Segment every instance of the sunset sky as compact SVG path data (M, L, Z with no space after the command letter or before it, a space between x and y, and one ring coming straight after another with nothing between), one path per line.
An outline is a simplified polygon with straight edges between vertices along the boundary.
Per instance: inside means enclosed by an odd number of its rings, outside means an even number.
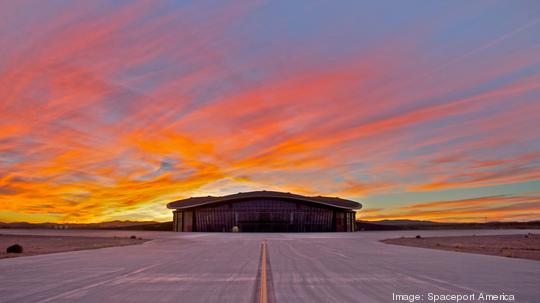
M159 1L0 1L0 222L96 222L112 220L172 220L166 202L197 195L220 195L260 189L296 192L300 194L337 196L362 202L365 208L356 215L360 220L409 219L448 221L540 220L540 1L214 1L171 2Z

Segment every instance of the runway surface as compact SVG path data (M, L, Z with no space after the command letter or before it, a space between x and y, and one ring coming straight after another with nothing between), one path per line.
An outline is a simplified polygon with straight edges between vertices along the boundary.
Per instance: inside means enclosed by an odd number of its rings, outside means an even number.
M265 280L269 302L401 302L392 299L393 294L423 295L417 302L431 302L427 294L475 294L476 298L480 293L513 295L516 302L539 302L540 262L527 260L390 245L378 242L382 239L420 234L424 236L502 234L513 234L530 232L525 230L414 231L290 234L277 233L259 234L177 233L165 232L18 230L0 230L0 233L101 236L128 236L133 234L154 240L139 245L14 258L0 260L0 302L260 302L261 266L262 254L261 243L266 242L266 257Z

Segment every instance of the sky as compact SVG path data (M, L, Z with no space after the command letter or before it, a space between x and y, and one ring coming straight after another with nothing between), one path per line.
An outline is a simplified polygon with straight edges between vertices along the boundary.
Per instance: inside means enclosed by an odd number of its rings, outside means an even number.
M361 220L406 219L461 222L540 220L540 3L536 1L88 1L0 1L0 221L79 223L119 220L172 220L165 203L192 196L221 195L264 189L311 195L337 196L361 202L364 208L356 214Z

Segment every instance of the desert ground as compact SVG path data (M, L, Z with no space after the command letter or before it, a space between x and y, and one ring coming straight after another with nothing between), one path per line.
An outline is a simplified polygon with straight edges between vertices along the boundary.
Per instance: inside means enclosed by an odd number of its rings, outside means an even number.
M426 248L446 250L461 252L474 253L516 258L520 258L540 261L540 233L530 233L528 234L506 235L465 236L449 237L422 237L418 238L414 237L404 238L388 239L381 241L384 243Z
M436 237L528 234L530 230L461 230L457 231L398 231L339 233L245 233L200 233L136 232L136 236L151 240L143 244L12 258L0 259L0 302L260 302L257 295L261 281L261 243L267 243L267 278L269 302L406 302L392 300L393 294L417 294L426 296L430 293L441 294L510 294L515 297L515 302L538 302L538 286L540 282L540 261L386 244L379 241L390 238L413 237L420 233L422 237ZM129 237L134 231L93 231L7 230L1 233L57 236L106 237ZM431 302L425 297L422 302Z
M4 258L26 256L71 251L119 246L139 244L144 243L146 240L139 238L133 239L129 237L93 237L71 236L57 236L35 235L18 235L2 234L0 229L0 259ZM23 253L6 253L6 248L14 244L20 244L23 248Z

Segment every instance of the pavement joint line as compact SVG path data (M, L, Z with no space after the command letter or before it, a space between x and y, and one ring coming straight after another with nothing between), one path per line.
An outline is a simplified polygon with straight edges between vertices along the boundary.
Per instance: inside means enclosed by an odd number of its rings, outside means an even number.
M262 250L261 257L261 279L259 297L259 303L268 303L268 298L267 279L267 271L266 264L267 260L266 251L267 250L266 245L266 241L262 241L261 244L261 252Z
M161 264L155 264L150 266L142 267L119 276L108 279L82 287L77 288L67 291L61 293L53 296L36 301L36 303L44 303L49 302L56 301L60 299L64 299L69 296L79 293L86 290L108 284L121 279L133 276L140 273L152 268L159 266Z

